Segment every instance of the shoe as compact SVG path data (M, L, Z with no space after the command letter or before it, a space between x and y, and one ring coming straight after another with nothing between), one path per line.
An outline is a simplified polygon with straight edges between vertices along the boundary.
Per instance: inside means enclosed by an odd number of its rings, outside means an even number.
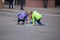
M24 25L24 23L21 24Z
M41 24L41 26L45 26L45 24Z
M32 24L32 22L29 23Z
M25 9L20 9L23 10Z
M16 23L19 25L21 23Z

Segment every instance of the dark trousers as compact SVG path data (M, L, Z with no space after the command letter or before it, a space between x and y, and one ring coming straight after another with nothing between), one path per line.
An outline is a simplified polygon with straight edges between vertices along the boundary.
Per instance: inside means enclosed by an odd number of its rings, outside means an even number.
M11 8L11 6L13 10L13 4L14 3L9 3L9 8Z
M41 19L37 20L36 20L39 25L42 25L41 20L40 22Z
M47 8L48 0L43 0L44 8Z
M37 21L38 24L41 25L42 25L42 24L40 20L41 20L41 18L38 20L35 19L34 23ZM30 22L31 24L33 23L31 22Z
M21 5L21 9L23 9L24 4L21 0L20 5Z
M23 19L18 18L17 22L18 21L19 24L20 22L21 21L22 21L24 25L25 21L25 18Z

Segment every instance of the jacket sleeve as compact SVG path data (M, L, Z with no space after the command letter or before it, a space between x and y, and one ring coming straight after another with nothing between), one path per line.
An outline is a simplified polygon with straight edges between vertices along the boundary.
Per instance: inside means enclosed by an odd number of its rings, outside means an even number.
M20 13L16 16L20 16L22 14Z
M35 18L34 20L34 15L32 15L32 24L34 24Z

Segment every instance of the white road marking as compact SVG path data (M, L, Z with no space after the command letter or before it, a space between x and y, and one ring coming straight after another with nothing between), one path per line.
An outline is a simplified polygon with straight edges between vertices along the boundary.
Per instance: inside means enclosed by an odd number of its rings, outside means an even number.
M60 14L44 14L42 15L51 16L60 16Z

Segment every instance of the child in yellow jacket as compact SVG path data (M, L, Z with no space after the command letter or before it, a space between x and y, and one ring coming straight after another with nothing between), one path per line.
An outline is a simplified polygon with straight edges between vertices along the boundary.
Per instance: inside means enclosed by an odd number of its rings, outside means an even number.
M31 11L30 13L32 20L32 24L33 26L36 20L38 24L41 25L43 24L39 21L44 17L36 11Z

